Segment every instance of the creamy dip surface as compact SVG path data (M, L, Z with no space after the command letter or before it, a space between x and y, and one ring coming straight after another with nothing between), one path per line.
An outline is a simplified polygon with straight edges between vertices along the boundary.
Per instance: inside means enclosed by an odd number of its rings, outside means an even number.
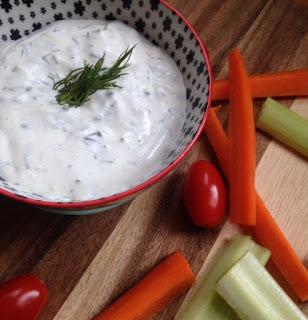
M173 149L184 123L186 111L185 88L181 74L170 57L159 48L153 45L134 30L121 22L110 22L94 20L72 20L57 22L25 39L14 44L2 51L0 60L0 177L19 190L43 196L45 200L68 201L91 200L119 193L137 185L157 173L164 165L164 160ZM57 103L56 96L57 92L52 89L53 82L48 75L52 75L56 81L64 78L71 70L82 67L85 60L93 65L105 52L105 66L110 67L125 49L136 45L126 74L116 81L122 88L107 90L100 90L93 94L88 102L78 108L61 106Z

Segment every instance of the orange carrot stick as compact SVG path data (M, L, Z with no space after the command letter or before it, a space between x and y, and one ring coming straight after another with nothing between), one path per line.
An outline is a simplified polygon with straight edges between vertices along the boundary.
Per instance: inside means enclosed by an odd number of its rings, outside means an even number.
M270 249L272 253L271 257L283 276L301 301L308 301L308 272L291 246L285 237L283 233L266 207L259 195L257 195L257 207L258 213L256 225L252 227L252 230L258 240L259 240L260 244Z
M207 115L207 119L205 123L204 130L207 135L210 142L216 154L220 164L226 176L228 176L228 162L229 146L229 142L227 137L222 126L221 125L219 120L215 111L217 109L210 108Z
M254 75L249 78L252 96L256 98L266 97L293 96L299 96L308 95L308 69L303 69L301 70L296 70L280 72L265 74ZM212 97L213 101L218 100L222 100L229 99L229 80L218 80L213 82L213 92Z
M256 194L256 225L252 227L252 230L261 244L271 250L271 257L274 263L290 286L296 294L298 298L304 301L308 301L308 272L303 264L275 221L271 214L268 210L260 197ZM212 146L218 157L221 166L224 171L226 176L228 176L228 139L214 111L210 108L204 130Z
M211 106L217 114L218 113L219 113L223 107L221 106L223 105L220 105L216 106Z
M229 168L230 200L230 222L243 225L255 225L256 221L256 207L255 184L256 151L255 140L255 129L252 100L250 86L243 59L239 50L234 50L229 56L230 93L229 136Z
M175 298L183 293L193 284L195 277L187 262L183 256L177 251L168 257L138 283L112 304L100 313L94 320L144 320L149 318L160 311Z

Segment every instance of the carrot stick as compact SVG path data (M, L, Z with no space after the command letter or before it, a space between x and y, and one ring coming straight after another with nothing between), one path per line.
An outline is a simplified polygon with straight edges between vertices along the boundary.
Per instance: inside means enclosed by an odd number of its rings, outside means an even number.
M219 113L222 108L222 105L217 105L219 106L210 106L216 111L214 112Z
M183 293L193 284L195 277L187 262L180 252L177 251L168 257L156 267L138 283L112 304L100 313L94 320L144 320L149 318L160 311L175 298Z
M229 146L229 142L227 137L222 126L221 125L219 120L215 111L217 109L210 108L207 117L205 124L204 130L207 135L214 150L216 154L220 164L226 176L227 176L228 172L228 162Z
M296 294L298 298L304 301L308 301L308 272L303 264L277 224L260 197L256 192L256 225L251 228L253 232L261 244L271 250L271 257L274 263L290 286ZM228 139L214 111L210 108L204 130L212 146L218 157L221 166L227 177L228 175Z
M243 59L239 50L234 50L229 56L230 93L229 136L229 168L230 200L230 222L243 225L255 225L256 221L256 208L255 183L256 152L255 139L255 129L252 100L250 86Z
M308 95L308 88L307 84L308 80L308 69L304 69L300 70L296 70L280 72L265 74L254 75L249 78L252 96L256 98L268 97L291 96L299 96ZM229 80L218 80L213 82L213 92L212 97L213 101L218 100L224 100L229 98Z
M257 195L257 207L258 213L256 225L251 228L253 232L261 244L271 250L272 254L272 258L275 264L300 300L304 301L308 301L308 272L279 227L272 216L269 212L259 195Z

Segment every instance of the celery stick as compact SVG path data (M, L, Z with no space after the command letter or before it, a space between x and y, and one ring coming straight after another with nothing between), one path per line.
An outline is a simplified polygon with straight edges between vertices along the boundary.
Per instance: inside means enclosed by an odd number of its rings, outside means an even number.
M191 298L187 303L183 309L181 309L175 319L180 320L231 320L238 318L231 308L228 305L219 295L216 291L216 283L244 254L251 250L254 255L256 253L262 259L262 263L267 263L266 257L270 258L268 249L263 248L255 244L249 236L236 236L230 240L227 244L221 251L216 262L200 281L196 290ZM265 253L261 253L263 249Z
M235 311L242 320L308 320L305 316L291 299L287 295L267 271L260 263L251 252L247 252L217 283L217 290L221 295Z
M257 259L261 264L265 266L269 259L271 254L270 250L257 244L254 242L253 242L250 247L249 250Z
M263 105L259 114L256 122L256 126L260 129L271 135L278 140L292 148L304 156L308 158L308 120L302 117L296 113L271 98L267 98Z

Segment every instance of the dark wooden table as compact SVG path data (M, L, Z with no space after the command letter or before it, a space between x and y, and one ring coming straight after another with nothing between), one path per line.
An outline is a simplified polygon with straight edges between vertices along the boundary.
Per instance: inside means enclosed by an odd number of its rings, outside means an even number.
M44 280L49 288L50 296L48 304L40 319L88 319L83 316L74 315L67 313L58 313L64 303L74 304L77 296L77 303L82 303L87 315L92 315L97 305L105 305L134 283L164 256L179 247L197 273L221 230L198 230L192 227L185 215L180 193L183 175L189 164L201 157L216 162L215 156L204 137L197 144L182 164L160 183L144 193L131 203L106 213L83 217L65 216L47 213L1 198L0 203L0 281L27 272L34 272ZM184 14L201 34L209 50L215 79L227 76L226 58L232 48L238 47L243 51L250 73L258 73L308 67L308 7L306 1L276 0L232 0L228 1L216 0L174 0L169 1ZM96 279L97 287L101 288L100 296L95 292L84 301L78 301L78 283L82 276ZM257 156L259 162L271 139L258 132L257 139ZM177 299L158 319L171 319L178 309L181 299ZM221 120L226 123L226 113L225 109L221 113ZM288 105L292 105L292 100L283 100ZM307 306L302 306L308 314Z

